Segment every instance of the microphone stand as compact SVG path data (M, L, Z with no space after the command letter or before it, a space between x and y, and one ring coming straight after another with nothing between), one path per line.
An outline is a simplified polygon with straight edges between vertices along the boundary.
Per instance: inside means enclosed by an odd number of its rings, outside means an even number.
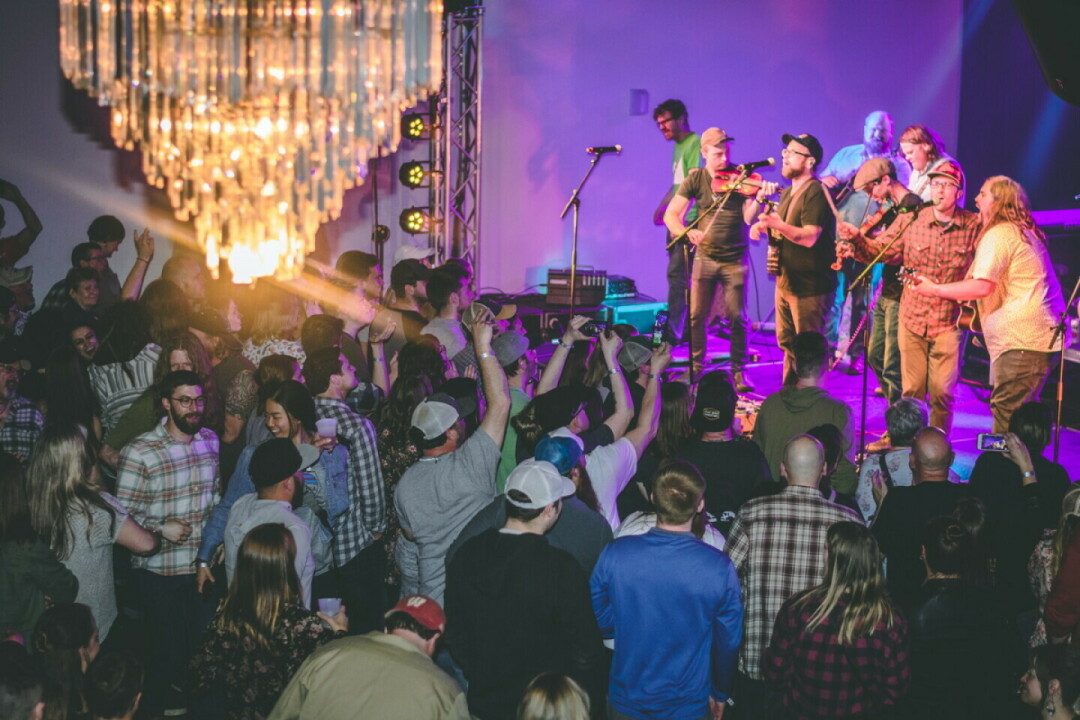
M573 318L576 308L576 278L579 222L580 210L580 194L587 181L604 154L600 153L594 155L584 176L578 185L573 191L566 205L560 215L560 219L564 219L569 211L573 208L572 231L572 244L570 284L570 317Z
M690 268L690 241L685 239L689 232L696 227L705 216L714 211L718 214L723 209L735 190L743 184L750 174L748 170L742 170L727 192L715 198L712 204L686 227L683 232L669 242L664 249L671 250L678 242L683 241L684 265L685 271L690 274L685 283L684 300L690 322L690 332L688 340L688 347L690 356L689 369L689 376L690 384L694 384L696 380L693 360L695 347L693 328L691 300L692 296L691 291L692 274Z
M1060 435L1063 411L1064 387L1064 372L1066 360L1066 348L1068 313L1080 290L1080 276L1077 281L1061 315L1059 322L1055 327L1054 334L1047 350L1052 350L1060 335L1062 341L1059 362L1056 398L1057 405L1056 412L1056 420L1054 432L1054 463L1058 462L1060 446Z
M869 276L875 266L890 250L914 222L914 218L906 225L881 249L852 282L848 290L848 295L863 282L869 283ZM862 380L859 456L865 452L866 443L868 392L868 369L869 363L864 361ZM866 353L870 346L870 329L871 323L867 321L880 298L880 293L868 304L863 318L864 348ZM839 362L839 357L834 357L829 368L831 372Z

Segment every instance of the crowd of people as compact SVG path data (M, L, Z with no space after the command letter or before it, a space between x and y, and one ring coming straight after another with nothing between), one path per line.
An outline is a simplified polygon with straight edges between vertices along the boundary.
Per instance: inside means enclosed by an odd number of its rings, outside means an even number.
M672 379L670 348L621 325L589 338L584 317L572 318L543 365L513 306L478 298L471 266L458 258L432 268L428 252L406 246L394 260L385 292L378 258L350 249L305 293L269 283L245 291L210 281L198 259L177 253L146 283L155 240L147 231L132 234L138 258L122 284L107 263L127 232L115 217L94 219L65 279L31 315L26 288L0 291L0 578L0 716L7 718L357 718L840 718L1018 717L1024 702L1055 718L1080 713L1080 653L1070 645L1080 616L1080 498L1063 467L1042 457L1050 432L1049 412L1039 403L1022 404L1007 417L1006 450L980 456L968 484L954 483L952 441L918 398L897 398L887 413L892 448L855 467L849 409L826 390L830 344L818 330L798 331L784 341L791 383L764 400L750 439L735 420L741 369L705 372L692 385Z

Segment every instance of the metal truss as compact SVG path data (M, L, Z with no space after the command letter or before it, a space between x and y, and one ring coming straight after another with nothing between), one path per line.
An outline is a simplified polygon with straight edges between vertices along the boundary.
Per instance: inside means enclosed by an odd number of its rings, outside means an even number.
M437 261L441 263L451 256L469 260L474 270L474 277L479 276L482 109L482 21L484 8L477 2L447 12L445 18L444 67L445 75L442 96L436 100L437 130L432 145L432 167L439 172L432 186L432 208L435 215L432 231Z

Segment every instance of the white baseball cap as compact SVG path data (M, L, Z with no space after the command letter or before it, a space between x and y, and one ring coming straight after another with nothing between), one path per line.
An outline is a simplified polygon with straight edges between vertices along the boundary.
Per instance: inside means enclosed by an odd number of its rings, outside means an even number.
M572 495L576 492L576 486L570 479L561 475L552 463L540 460L528 459L519 464L509 475L506 482L506 497L514 505L523 509L541 509L563 498ZM527 501L516 501L510 494L511 489L519 492L526 497Z
M431 256L435 252L434 248L422 248L409 244L402 244L395 250L391 266L395 265L404 260L411 259L422 260Z
M444 393L436 393L417 404L411 417L411 426L421 431L425 440L429 440L439 437L455 424L460 417L460 412L456 401L450 396Z

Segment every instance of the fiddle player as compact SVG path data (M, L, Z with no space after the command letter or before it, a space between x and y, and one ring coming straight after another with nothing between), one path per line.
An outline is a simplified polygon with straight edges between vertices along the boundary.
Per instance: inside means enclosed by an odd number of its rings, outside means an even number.
M893 162L901 183L906 186L909 167L899 152L893 148L894 124L890 114L881 110L872 112L865 118L862 143L841 148L820 173L822 183L834 193L840 219L858 226L868 216L878 210L877 203L872 200L867 192L861 191L853 184L858 171L868 159L883 158ZM865 314L869 297L869 284L864 283L850 292L851 302L850 328L853 334L848 352L850 359L848 374L861 374L862 360L866 354L862 334L855 331ZM843 308L850 284L865 269L864 265L849 259L843 262L838 273L838 286L829 315L827 336L831 344L837 345Z
M761 214L750 230L751 239L758 240L764 230L781 237L779 269L775 292L777 342L784 352L783 384L794 384L797 380L794 368L793 341L798 333L808 331L825 332L825 319L837 284L836 275L830 268L835 256L835 211L828 193L816 177L816 168L822 162L823 153L820 143L814 136L805 133L797 136L786 134L781 138L784 144L782 174L793 183L783 191L777 212ZM764 198L760 192L755 201L760 204Z
M933 206L922 209L910 221L896 222L886 231L869 241L860 234L853 234L847 229L856 259L867 261L891 240L900 237L883 260L892 263L901 263L917 274L941 283L952 282L963 278L970 264L980 229L979 217L959 206L964 186L964 176L958 164L946 161L928 174ZM923 400L929 392L931 409L930 424L948 433L952 425L955 388L960 376L960 356L964 334L956 325L960 308L955 301L918 294L908 287L903 290L899 305L898 343L900 351L902 396Z
M754 389L745 374L747 327L744 311L747 242L746 227L752 220L758 205L753 196L765 197L776 192L776 184L754 180L736 189L722 207L712 207L725 192L725 180L735 181L739 174L729 157L729 144L733 139L722 129L711 127L701 134L701 153L705 161L705 167L692 170L678 188L664 215L664 222L674 237L686 231L682 218L691 200L703 215L686 236L697 249L697 256L694 262L691 289L690 327L692 351L692 378L700 377L705 363L705 325L718 288L723 290L723 314L730 325L730 355L734 381L739 392L750 392Z
M1054 332L1058 319L1065 310L1065 302L1045 244L1045 236L1032 219L1026 192L1016 181L1004 176L993 176L985 181L975 200L982 226L970 270L963 280L935 282L923 276L917 277L910 291L921 296L959 301L976 300L987 349L991 357L990 378L993 388L990 400L994 433L1007 433L1013 412L1024 403L1037 398L1061 350L1064 335Z
M887 231L906 214L909 223L921 203L921 198L907 189L897 178L897 165L885 158L872 158L863 163L853 179L852 187L855 192L869 197L872 202L880 206L879 212L867 218L860 228L842 219L838 227L837 255L849 257L853 255L852 240L858 236L861 245ZM887 265L883 266L881 289L872 313L870 342L867 351L867 361L876 374L882 393L890 405L901 398L902 380L898 340L899 306L903 286L899 276L899 265ZM870 451L887 449L889 442L886 434L881 441L871 444Z

